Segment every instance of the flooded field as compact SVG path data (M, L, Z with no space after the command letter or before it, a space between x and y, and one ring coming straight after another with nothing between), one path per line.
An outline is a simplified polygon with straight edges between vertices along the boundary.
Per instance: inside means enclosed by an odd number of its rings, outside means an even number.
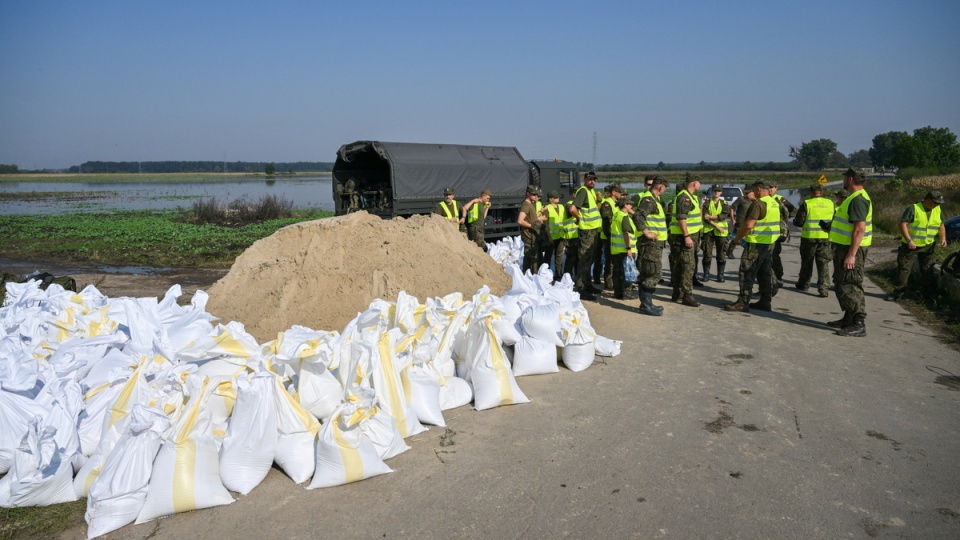
M221 182L161 182L123 181L82 183L78 182L37 181L29 179L13 182L8 181L0 182L0 215L21 214L54 214L84 212L99 212L115 210L160 210L190 207L196 199L215 198L225 203L244 198L253 202L268 194L294 201L294 209L309 209L334 210L330 174L317 174L271 179L229 180Z

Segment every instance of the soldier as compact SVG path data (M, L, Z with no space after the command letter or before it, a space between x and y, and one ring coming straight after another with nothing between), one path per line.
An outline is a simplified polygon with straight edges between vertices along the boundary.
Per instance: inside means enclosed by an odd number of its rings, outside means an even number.
M745 237L747 243L740 260L739 279L739 294L736 302L723 307L725 311L748 312L751 308L763 311L771 311L771 306L773 282L771 264L773 246L780 233L780 206L770 194L769 184L761 180L754 183L753 188L755 199L748 210L733 242L738 242ZM759 282L760 301L750 303L754 282Z
M777 183L770 183L770 196L776 200L780 207L781 233L774 245L772 256L772 268L774 275L774 286L773 293L775 296L777 292L783 285L783 266L781 256L783 242L786 241L788 231L786 223L789 217L796 211L796 207L784 197L776 193L778 188Z
M600 241L598 251L602 260L594 268L595 284L600 282L596 279L600 270L603 285L605 289L613 289L612 272L612 264L610 247L611 243L610 238L611 223L616 209L616 203L623 194L622 189L618 184L608 184L604 189L604 196L601 200L599 207L601 218L601 227L599 235Z
M469 239L473 241L486 252L487 248L484 236L484 229L485 223L490 207L490 199L493 193L488 189L483 189L480 196L468 202L462 209L462 218L461 222L465 221L467 225L467 234Z
M639 309L640 313L653 316L662 316L663 307L653 305L653 295L660 280L662 269L662 253L668 234L666 215L660 199L667 187L667 181L660 176L651 181L651 187L640 195L640 202L634 214L637 232L637 256L638 282L641 304Z
M564 235L566 242L565 250L566 254L563 264L563 274L569 274L573 280L576 278L579 261L579 231L576 218L567 210L574 200L570 199L563 204L564 212L563 228L565 233Z
M709 281L710 277L711 260L713 256L713 250L716 249L717 269L717 282L725 282L725 271L728 237L725 225L729 212L727 204L721 197L723 190L722 185L713 185L711 191L711 198L703 210L704 229L703 234L703 281Z
M542 223L547 219L539 213L539 198L541 193L539 187L532 185L528 185L525 199L521 205L517 222L521 228L521 238L524 245L524 249L522 270L529 270L533 273L538 271L540 263L539 237Z
M800 207L794 219L793 224L801 228L800 254L801 260L801 266L796 286L800 291L806 291L809 285L815 263L817 271L817 286L819 297L829 297L828 290L830 286L829 266L832 255L832 249L829 240L829 225L833 218L835 210L834 202L824 197L821 185L815 184L810 187L810 197L801 203Z
M577 224L579 241L578 258L578 267L575 279L575 289L579 292L582 299L589 300L596 300L594 293L601 292L590 283L590 270L596 255L596 239L601 223L601 219L594 190L596 182L596 174L592 170L584 177L584 184L577 189L572 204L568 205L568 210L574 217Z
M731 240L729 243L727 251L727 258L730 259L734 258L734 251L738 244L732 241L745 219L746 213L751 205L756 199L754 192L751 186L747 186L746 190L743 195L734 202L731 209L732 215Z
M918 261L923 284L927 289L933 281L930 276L935 260L935 251L937 246L945 248L947 244L945 227L941 213L941 206L945 201L940 191L929 191L922 201L906 208L901 218L899 226L902 239L897 258L898 276L896 287L888 299L895 301L900 298L906 291L914 261Z
M553 258L554 281L558 281L562 278L563 270L563 260L567 243L566 218L566 209L559 204L560 194L555 191L548 193L548 203L540 212L547 217L546 225L551 243L551 247L543 261L549 263Z
M863 291L863 269L869 246L872 244L872 221L873 207L871 199L863 186L865 175L860 171L850 168L844 174L844 187L850 194L837 209L830 229L829 240L833 244L834 260L834 279L836 295L840 306L844 313L843 318L826 324L833 328L837 328L837 335L852 337L866 337L865 319L866 315Z
M673 289L672 301L680 301L684 306L696 307L700 305L693 295L693 282L697 248L702 228L702 215L697 193L700 187L699 177L689 174L683 183L680 191L674 201L668 239L671 251L671 274Z
M444 189L444 200L440 201L435 209L434 213L443 216L450 222L458 226L461 231L463 231L464 220L461 216L460 208L454 197L455 192L452 186Z
M625 298L625 275L624 266L626 257L635 258L636 228L632 217L633 213L633 202L626 196L619 198L616 202L616 209L611 220L610 237L610 248L612 263L612 275L614 298L621 300Z

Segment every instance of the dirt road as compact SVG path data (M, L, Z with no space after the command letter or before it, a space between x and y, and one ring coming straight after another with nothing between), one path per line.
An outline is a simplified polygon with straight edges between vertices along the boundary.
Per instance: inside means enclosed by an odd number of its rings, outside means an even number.
M774 299L774 312L726 313L719 308L734 299L736 260L729 263L727 283L709 282L700 294L701 308L689 308L667 302L662 288L656 302L667 305L663 318L644 317L636 313L637 300L588 303L593 324L600 334L623 341L621 356L598 361L587 371L520 378L518 383L533 402L479 412L468 407L446 412L447 424L407 440L413 449L389 461L394 473L343 487L306 491L275 469L252 493L227 506L187 513L118 531L109 538L249 537L254 538L817 538L960 538L960 378L960 353L942 344L897 304L885 301L877 286L867 286L868 338L839 338L821 323L839 317L837 301L786 287ZM787 278L796 276L799 268L796 243L783 249ZM61 538L84 539L85 526L64 533Z

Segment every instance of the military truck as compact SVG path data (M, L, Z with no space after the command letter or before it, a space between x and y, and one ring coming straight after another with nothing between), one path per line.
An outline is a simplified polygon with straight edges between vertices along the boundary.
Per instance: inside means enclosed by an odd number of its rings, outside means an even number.
M525 160L514 147L357 141L343 146L338 150L332 173L333 198L337 216L361 210L386 218L433 213L446 188L453 188L460 206L478 196L483 189L491 190L491 207L485 223L485 236L487 240L519 234L518 215L528 185L536 185L542 190L546 204L546 193L553 191L560 193L562 202L568 201L581 183L577 164L559 160Z

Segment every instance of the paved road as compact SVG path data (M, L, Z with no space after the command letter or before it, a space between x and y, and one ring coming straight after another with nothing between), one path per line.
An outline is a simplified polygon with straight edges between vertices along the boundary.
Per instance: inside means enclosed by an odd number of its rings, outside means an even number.
M644 317L636 313L637 300L589 303L592 322L601 334L623 341L622 354L581 372L519 378L519 383L533 403L477 412L468 407L446 413L448 428L435 428L408 441L413 449L389 461L397 472L340 488L306 491L275 470L252 493L229 506L188 513L118 531L115 538L320 538L960 538L960 378L960 353L944 345L895 303L883 301L880 289L868 285L868 339L836 337L822 322L840 317L837 301L785 287L775 299L773 313L725 313L719 308L736 296L736 259L729 264L726 284L709 283L700 295L703 306L694 309L667 302L662 288L658 303L667 303L663 318ZM795 242L783 249L787 277L797 276L798 254ZM68 531L63 538L83 538L84 527Z

